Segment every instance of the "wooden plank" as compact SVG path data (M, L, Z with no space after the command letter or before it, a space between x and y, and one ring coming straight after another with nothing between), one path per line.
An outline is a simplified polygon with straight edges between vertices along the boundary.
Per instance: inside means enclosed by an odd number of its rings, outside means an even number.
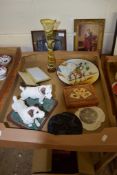
M78 157L78 163L79 173L83 174L84 175L95 175L95 171L93 161L90 153L86 152L79 152L77 153Z
M43 148L41 149L35 149L33 152L32 168L32 172L49 172L51 171L52 163L52 150L47 149L43 149Z
M41 131L34 131L22 129L6 128L5 129L4 124L0 124L0 134L1 132L0 141L0 146L3 147L14 147L38 149L39 148L55 149L62 150L66 150L90 152L117 152L117 141L116 137L117 133L117 129L116 127L108 128L105 129L99 133L86 134L78 135L60 135L58 136L54 135ZM104 141L102 138L106 135L107 135L107 140Z

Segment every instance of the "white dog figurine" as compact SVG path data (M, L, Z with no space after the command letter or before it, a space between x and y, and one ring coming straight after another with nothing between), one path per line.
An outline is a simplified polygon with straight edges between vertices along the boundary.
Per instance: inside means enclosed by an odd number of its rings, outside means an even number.
M36 126L39 127L40 125L40 123L38 121L39 118L43 118L45 116L45 112L41 111L38 107L32 106L29 107L25 105L24 101L21 99L17 99L17 98L15 95L13 98L13 102L12 107L15 112L17 112L23 121L23 123L28 125L30 128L35 121Z
M39 99L39 103L42 104L43 104L43 101L45 98L50 99L52 98L52 85L40 85L42 86L30 87L25 87L25 88L21 86L20 87L21 91L22 89L21 95L21 99L25 100L26 99L29 97L33 99L34 99L38 98Z

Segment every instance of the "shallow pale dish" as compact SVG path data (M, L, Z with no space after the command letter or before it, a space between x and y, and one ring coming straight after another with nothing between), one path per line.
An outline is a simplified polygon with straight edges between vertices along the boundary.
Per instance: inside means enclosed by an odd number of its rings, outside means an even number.
M4 75L5 73L6 75L7 69L7 68L3 66L0 66L0 76Z
M91 107L79 108L78 111L76 111L75 115L76 113L77 117L81 120L84 130L85 129L89 131L92 131L98 129L101 125L103 121L104 123L105 119L105 115L102 109L98 107L95 106Z
M58 66L57 70L57 74L60 80L67 84L71 85L74 84L86 84L88 83L92 84L93 83L98 79L99 75L99 71L95 64L92 63L92 62L82 59L70 59L64 62L60 65Z
M0 66L0 80L4 80L6 78L7 68L3 66Z

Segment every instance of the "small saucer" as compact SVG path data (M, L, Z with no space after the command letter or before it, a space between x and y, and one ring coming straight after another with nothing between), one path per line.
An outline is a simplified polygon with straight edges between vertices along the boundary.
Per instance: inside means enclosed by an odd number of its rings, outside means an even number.
M5 78L6 80L6 76L2 76L4 77L0 77L0 81L4 80Z
M93 131L97 129L101 126L102 122L106 121L105 120L105 115L102 109L96 106L92 106L92 107L79 108L78 111L75 112L75 113L77 116L81 121L84 129L88 130L89 131Z
M0 66L0 77L6 75L7 69L6 67L2 66Z

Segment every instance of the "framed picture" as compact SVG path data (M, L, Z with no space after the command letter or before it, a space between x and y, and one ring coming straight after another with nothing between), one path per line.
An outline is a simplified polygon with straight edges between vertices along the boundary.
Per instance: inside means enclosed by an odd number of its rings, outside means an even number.
M33 51L47 51L47 44L44 30L41 30L37 31L31 31L32 41L33 47ZM54 30L54 35L55 41L54 50L66 50L66 30Z
M83 51L99 51L100 54L102 50L103 40L104 31L105 23L105 19L75 19L74 22L74 31L76 34L74 38L74 50Z
M110 54L115 55L117 55L117 22L116 20L116 24L114 36L112 48L112 53Z

